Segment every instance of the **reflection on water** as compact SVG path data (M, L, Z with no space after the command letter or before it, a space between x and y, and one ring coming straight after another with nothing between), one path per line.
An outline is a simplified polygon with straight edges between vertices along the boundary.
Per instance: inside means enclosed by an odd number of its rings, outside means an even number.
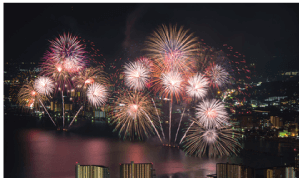
M277 165L292 159L289 157L280 158L276 156L268 154L262 154L258 152L272 152L277 153L289 148L278 148L278 143L268 142L260 140L249 140L245 143L242 143L244 150L237 156L221 158L198 158L186 156L184 152L178 148L166 147L162 146L158 138L149 138L147 142L139 141L132 142L128 141L122 141L117 138L113 138L89 135L70 132L58 132L54 130L48 130L37 128L29 128L25 129L17 130L5 134L5 177L32 177L51 178L55 177L60 178L75 178L75 162L86 165L103 165L109 167L111 177L119 177L119 163L129 163L133 161L136 163L152 163L157 177L174 178L190 178L205 177L207 175L216 173L216 163L225 162L235 163L237 164L241 163L251 167L260 168L267 166ZM12 142L7 140L14 140Z

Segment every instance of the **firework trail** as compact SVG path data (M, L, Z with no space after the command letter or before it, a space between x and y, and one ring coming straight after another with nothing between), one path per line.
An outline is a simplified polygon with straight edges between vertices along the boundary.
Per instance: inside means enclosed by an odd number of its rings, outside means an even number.
M184 150L186 154L193 155L200 157L204 156L207 152L209 157L216 157L217 155L221 156L225 155L229 156L232 153L236 155L236 152L241 148L240 144L238 140L241 136L240 134L236 132L232 129L228 127L221 127L217 129L212 128L208 129L204 128L196 122L191 128L189 132L185 138L184 145Z
M78 114L81 110L83 107L82 105L79 110L77 112L73 119L69 125L69 128L71 126Z
M176 98L178 101L180 92L182 92L183 89L182 84L183 79L181 77L180 73L176 72L171 72L164 74L163 72L162 77L162 81L163 87L162 85L163 92L162 94L167 97L170 97L171 99L169 105L169 144L170 146L171 138L171 116L173 100L173 96L174 94Z
M213 64L210 65L212 66L207 67L206 72L205 72L208 78L209 76L210 81L210 85L212 85L218 87L222 85L223 84L228 82L229 74L221 66Z
M186 91L189 96L195 98L199 99L204 97L206 95L208 86L208 81L204 76L199 73L198 73L192 77L188 80L188 84L186 88Z
M228 119L228 115L224 106L223 103L215 99L211 100L212 101L206 100L202 101L202 103L198 104L196 108L196 117L198 120L197 122L201 124L203 127L208 129L211 128L218 128L223 126L223 124L226 124Z
M176 142L177 137L181 123L184 113L186 108L184 107L180 120L179 124L175 138L174 142Z
M125 81L125 83L128 87L139 91L144 89L146 85L150 78L150 73L149 69L141 62L137 61L135 62L126 64L124 67Z
M153 108L151 105L150 98L146 95L140 92L132 93L126 92L122 93L115 104L116 104L115 109L114 107L115 112L113 124L117 124L114 130L115 132L119 128L119 136L121 136L121 133L124 132L124 138L132 136L134 139L134 135L139 137L139 139L143 139L144 133L147 137L152 131L153 133L152 127L156 132L160 140L161 140L160 136L157 131L152 121L154 117L152 113L154 112Z
M158 115L158 120L160 124L160 126L164 140L165 138L165 137L162 125L160 119L156 106L154 101L152 97L152 101L156 111L157 117Z
M38 107L38 102L41 104L51 120L56 127L56 125L55 123L48 112L42 102L42 100L47 100L47 97L43 95L43 93L47 95L47 94L52 92L51 89L51 81L49 81L46 88L45 87L40 85L35 85L42 79L38 79L34 82L27 82L23 85L18 94L18 103L23 107L27 108ZM39 92L33 88L37 86L41 86L39 90Z
M186 136L186 135L191 127L192 127L195 122L193 120L192 122L183 136L179 143L180 144L181 144L183 140Z

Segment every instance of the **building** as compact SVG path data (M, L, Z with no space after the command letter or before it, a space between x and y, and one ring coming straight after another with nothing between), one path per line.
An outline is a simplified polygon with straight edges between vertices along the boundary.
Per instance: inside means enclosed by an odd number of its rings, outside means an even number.
M120 178L153 178L153 164L151 163L134 163L133 161L130 163L126 164L120 164Z
M253 178L254 176L254 169L241 165L225 163L217 163L216 167L217 177L218 178Z
M270 116L270 121L273 126L274 127L278 129L283 126L283 121L277 116Z
M108 167L97 165L80 165L80 163L76 162L75 169L75 178L109 178L109 171Z
M271 168L268 168L264 169L264 177L267 178L295 178L295 172L294 167L275 167Z

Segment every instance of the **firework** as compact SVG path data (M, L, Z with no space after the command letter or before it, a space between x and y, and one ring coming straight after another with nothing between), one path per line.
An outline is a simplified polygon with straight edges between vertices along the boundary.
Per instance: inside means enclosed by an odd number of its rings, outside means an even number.
M33 83L31 80L30 82L26 82L21 88L18 94L18 101L19 105L23 107L24 108L38 108L38 103L39 105L38 99L40 98L40 95L34 88ZM43 97L41 97L41 98L45 98Z
M42 63L41 68L40 76L45 76L50 77L53 79L55 86L56 89L57 87L59 91L60 90L64 91L66 87L71 87L72 84L71 77L70 73L67 71L66 70L62 64L58 63L57 64L54 60L48 59Z
M198 73L192 77L188 80L188 84L186 88L187 93L190 97L194 97L200 99L198 98L202 98L206 95L208 86L208 82L206 78L202 75Z
M197 38L193 37L193 34L189 34L188 30L184 30L181 26L178 31L178 27L170 25L169 28L165 25L162 25L155 31L152 34L147 40L144 50L147 52L147 56L152 59L152 67L151 71L152 75L152 80L151 84L155 94L160 91L162 87L162 83L161 76L166 73L175 71L180 73L183 78L189 77L193 71L195 67L193 59L194 56L197 51Z
M167 97L172 97L175 95L176 98L179 99L179 96L183 89L183 88L182 84L183 80L180 73L178 72L170 72L168 73L163 73L161 78L163 86L162 85L163 92L162 94Z
M88 100L91 105L95 107L98 107L104 104L107 98L108 94L107 88L102 85L98 83L93 83L88 87L87 94Z
M72 34L66 34L64 33L63 35L59 35L59 38L55 38L55 40L50 41L50 49L47 54L48 59L49 59L53 60L59 63L63 62L65 67L68 71L76 71L79 67L83 67L84 65L85 53L84 46L80 42L76 36L72 36Z
M100 83L98 84L106 85L107 80L105 77L105 72L99 67L94 68L90 67L92 68L86 68L85 71L77 73L79 74L74 77L74 84L77 85L76 88L84 92L88 86L94 83L95 82Z
M210 65L212 66L207 67L206 71L206 75L208 76L210 80L210 84L217 87L221 86L223 84L228 82L229 74L221 66L213 64Z
M30 108L30 109L34 107L38 108L39 103L41 104L48 115L55 126L56 126L55 122L54 122L44 105L42 101L43 100L47 100L47 97L42 95L37 91L34 88L34 84L31 80L31 82L27 82L23 85L18 94L18 102L21 106L26 108ZM51 91L49 87L51 87L51 80L50 83L47 80L48 86L47 91ZM42 92L45 88L40 88L39 92L40 91L45 94L46 91ZM37 82L39 81L35 81L35 83Z
M42 76L40 77L39 77L35 80L34 87L36 91L40 94L48 96L52 93L54 89L54 85L53 81L50 78Z
M238 141L241 135L232 129L228 127L221 127L217 129L206 129L197 123L190 128L190 129L184 140L184 150L186 154L193 155L200 157L204 156L207 152L209 157L213 157L227 155L228 157L231 153L236 154L241 147Z
M196 45L197 47L197 38L192 36L194 34L188 34L188 30L184 30L182 25L178 30L176 25L174 26L170 25L169 28L165 25L162 25L155 31L151 35L146 42L146 51L148 52L148 56L157 63L160 62L166 66L160 68L169 68L169 70L174 68L178 68L184 71L188 71L190 69L188 63L193 55L194 56L197 50Z
M208 128L206 129L211 128L220 127L224 124L228 123L227 120L228 120L228 116L224 106L223 103L217 100L214 99L210 101L206 100L205 100L196 107L196 118L197 118L199 123L203 125L203 127Z
M116 104L115 108L115 112L113 124L116 124L114 131L119 130L120 137L122 133L125 133L123 138L130 137L135 138L133 137L138 135L139 139L143 139L143 135L147 136L153 133L153 128L161 140L160 136L157 131L154 124L154 118L153 114L154 110L151 105L150 98L146 95L140 92L134 93L130 93L126 92L120 96L115 104Z
M126 85L135 90L143 90L150 77L150 72L148 68L141 62L137 61L138 62L130 63L129 63L124 66L125 72L124 70L125 76L125 81Z

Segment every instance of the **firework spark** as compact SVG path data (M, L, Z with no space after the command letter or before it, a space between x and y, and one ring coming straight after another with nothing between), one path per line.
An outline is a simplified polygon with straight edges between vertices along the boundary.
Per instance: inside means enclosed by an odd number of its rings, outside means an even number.
M208 86L208 82L206 78L202 75L198 73L192 77L188 80L188 84L186 88L187 93L190 97L194 97L200 99L198 98L202 98L206 95Z
M153 133L153 128L161 140L160 136L157 131L155 125L153 113L154 113L154 109L151 105L150 99L148 95L144 95L144 94L140 92L134 93L130 93L126 92L119 97L115 107L115 112L113 124L116 124L114 131L119 130L120 137L123 132L124 134L124 139L127 137L132 137L134 140L134 136L138 136L140 140L143 139L143 135L147 136Z
M125 81L126 85L135 90L143 90L146 84L149 80L150 76L150 72L148 68L141 62L137 61L138 62L130 63L129 63L124 66L125 72L124 70L125 76Z
M228 82L229 74L221 66L213 64L210 65L212 66L207 67L206 71L206 75L208 76L210 80L210 84L217 87L221 86L223 84Z
M199 123L201 124L206 128L217 128L223 126L223 124L226 124L228 119L228 115L222 102L214 99L210 101L206 100L205 100L196 107L196 118L197 118Z
M88 87L87 94L88 100L91 105L95 107L98 107L104 104L106 101L108 95L108 91L107 91L106 87L98 83L93 83Z
M54 88L54 82L50 79L52 78L42 76L40 77L39 77L35 80L34 87L36 91L40 94L48 96L53 92Z
M233 153L235 156L237 151L241 148L240 144L238 140L241 136L240 134L236 132L232 129L228 127L221 127L217 129L206 129L197 123L190 128L190 129L184 141L184 150L186 154L193 155L200 157L204 156L207 153L209 157L213 157L226 155L228 156Z

